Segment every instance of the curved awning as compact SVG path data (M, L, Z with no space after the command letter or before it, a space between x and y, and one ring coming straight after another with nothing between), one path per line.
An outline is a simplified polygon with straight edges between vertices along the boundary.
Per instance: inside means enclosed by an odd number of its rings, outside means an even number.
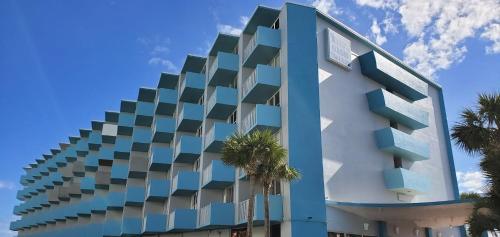
M327 206L337 208L342 210L362 217L367 219L379 221L385 221L390 223L407 222L413 222L417 227L440 228L455 226L463 226L471 213L473 208L473 202L458 200L434 202L394 204L382 204L360 203L356 203L329 201L326 201Z

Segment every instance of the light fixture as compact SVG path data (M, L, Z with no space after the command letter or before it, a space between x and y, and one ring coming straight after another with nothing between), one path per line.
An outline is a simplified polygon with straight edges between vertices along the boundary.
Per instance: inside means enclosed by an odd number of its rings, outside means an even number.
M394 229L395 234L398 235L399 235L400 231L399 226L395 226Z
M368 231L369 227L369 223L364 223L363 226L365 231Z
M419 236L420 230L421 229L415 228L414 231L414 235L417 237Z

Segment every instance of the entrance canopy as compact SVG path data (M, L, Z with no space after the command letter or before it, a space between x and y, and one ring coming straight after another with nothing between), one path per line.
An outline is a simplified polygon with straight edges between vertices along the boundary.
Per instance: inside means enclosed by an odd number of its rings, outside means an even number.
M390 223L407 222L414 223L417 227L440 228L458 226L464 225L473 208L473 202L469 201L462 201L458 200L456 201L426 202L425 203L385 204L353 203L344 202L326 201L327 206L337 208L364 218L377 221L385 221Z

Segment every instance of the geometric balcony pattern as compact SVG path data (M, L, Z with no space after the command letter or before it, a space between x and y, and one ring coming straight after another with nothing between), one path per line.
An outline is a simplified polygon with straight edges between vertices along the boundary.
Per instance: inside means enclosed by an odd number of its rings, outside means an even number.
M21 218L12 222L10 228L23 236L134 236L225 228L245 223L235 215L245 205L222 199L224 191L239 182L249 182L245 179L236 179L235 167L225 165L220 159L223 142L237 131L249 132L258 129L270 129L277 132L281 127L281 107L262 104L279 91L281 84L281 68L266 66L278 53L281 47L281 30L268 28L276 19L278 11L273 10L273 14L253 26L251 42L245 42L246 52L237 52L243 43L238 36L219 34L207 58L189 55L178 74L161 73L158 85L154 88L140 88L135 99L119 101L118 111L105 111L104 121L92 121L89 129L80 129L77 136L70 136L68 140L51 149L26 167L20 181L22 187L15 196L22 202L15 206L13 212ZM273 222L282 220L282 202L280 196L271 196L271 216ZM243 82L240 68L244 68L245 75L254 74L256 79L247 83L245 97L241 96ZM256 212L256 224L263 220L263 198L257 195ZM210 202L193 202L203 192L209 192L214 196ZM245 103L246 108L242 118L235 118L241 103ZM268 14L270 9L258 8L257 15ZM230 201L239 194L233 193Z

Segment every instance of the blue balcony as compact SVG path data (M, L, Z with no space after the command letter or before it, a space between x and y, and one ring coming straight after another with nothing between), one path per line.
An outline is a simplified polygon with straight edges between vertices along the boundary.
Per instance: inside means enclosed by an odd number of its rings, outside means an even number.
M117 136L115 143L114 152L114 158L119 159L129 159L130 155L130 151L132 150L132 141L131 137L125 136Z
M128 206L143 206L145 198L145 188L140 186L128 186L126 191L125 200L125 205Z
M112 163L114 156L114 148L109 146L104 146L100 148L98 155L99 165L108 166Z
M204 92L205 84L205 74L190 72L186 72L184 80L182 80L180 87L180 95L179 100L185 102L196 103L200 99Z
M142 233L142 219L139 217L123 217L122 221L121 230L121 236L140 236Z
M374 80L383 85L388 89L392 90L404 96L413 101L422 99L427 97L428 91L428 84L414 75L373 50L367 53L358 57L361 67L362 74Z
M271 106L267 105L257 104L253 110L243 119L242 124L242 130L245 134L253 132L255 130L270 130L274 132L278 131L281 127L281 108L276 106Z
M247 103L264 104L280 89L281 83L281 70L279 67L275 67L264 65L258 64L255 69L250 76L243 81L242 90L242 102Z
M159 214L147 214L144 216L143 223L143 231L142 229L143 234L147 234L162 233L167 231L167 215Z
M125 204L125 193L123 192L109 192L107 200L107 209L110 210L122 210Z
M97 171L99 165L98 160L98 158L96 154L89 154L85 159L85 170L88 171L94 172Z
M92 201L91 202L91 213L96 213L105 214L107 209L107 197L103 196L94 196Z
M199 226L202 229L215 229L228 227L234 225L234 214L235 212L233 203L211 203L201 209L199 221L200 221Z
M157 102L156 111L155 111L157 115L164 115L171 116L174 114L177 104L177 97L178 95L176 90L172 89L159 88L157 92Z
M383 89L378 89L368 93L367 96L370 110L375 113L395 121L409 128L414 130L423 128L428 127L429 119L429 113L423 110L417 106Z
M91 194L93 194L95 190L95 179L92 177L83 177L80 182L80 188L82 193Z
M183 163L194 163L201 153L202 141L201 137L191 136L185 135L181 135L181 136L175 147L175 158L174 162Z
M150 179L149 178L147 187L146 200L151 201L164 201L168 198L170 191L170 180L162 179Z
M102 143L102 136L100 131L92 131L89 136L88 141L88 148L91 150L97 150L101 147Z
M399 193L403 193L407 195L416 195L425 193L429 191L430 183L427 177L418 174L409 170L401 168L390 169L384 170L384 179L386 188L391 191Z
M103 229L102 230L103 236L110 236L117 237L121 236L121 220L117 219L113 220L112 219L108 219L103 225Z
M215 122L208 132L205 139L205 151L208 152L219 152L222 150L224 142L233 134L235 133L237 129L237 125L229 123Z
M77 159L77 155L75 147L71 147L73 146L69 147L64 151L64 156L68 162L73 162Z
M172 232L176 232L191 231L197 228L197 214L195 209L175 209L174 211L170 213L168 223L168 231Z
M218 52L216 57L210 68L209 73L209 86L227 86L233 82L239 70L239 56L236 54L224 52Z
M152 141L152 133L151 128L147 127L135 127L133 131L132 140L132 150L135 151L143 152L147 152Z
M198 172L186 171L179 171L179 172L174 178L172 184L172 194L170 195L177 196L190 196L196 192L198 191L199 185L199 174Z
M155 104L150 102L139 101L136 103L136 107L135 116L136 116L135 121L135 125L140 126L151 126L153 119L153 118L155 111Z
M429 148L429 144L423 141L418 140L412 136L396 129L392 128L386 128L379 130L375 131L375 136L378 148L383 151L387 152L391 154L399 156L404 159L407 159L413 161L418 161L425 160L429 159L430 152Z
M207 117L215 119L224 120L228 118L236 109L238 104L237 89L226 87L217 86L215 90L208 100L207 105Z
M153 132L153 142L158 143L167 143L171 142L174 136L175 130L175 121L173 118L167 117L161 117L157 116L154 123Z
M243 54L244 61L243 66L246 67L254 67L258 64L266 64L273 58L274 58L279 51L281 46L281 33L279 29L273 29L266 27L258 26L253 36L245 48Z
M131 113L120 112L118 122L117 134L119 135L123 135L130 136L132 133L135 122L135 115Z
M112 165L111 172L111 176L110 180L112 184L126 184L128 178L129 168L128 164L122 164L116 163Z
M183 103L183 105L180 111L178 118L178 126L177 128L179 131L194 132L201 126L203 119L203 105L187 103Z
M168 147L164 147L154 146L153 145L151 153L152 151L151 157L149 161L148 167L150 171L160 171L167 172L170 167L172 163L173 153L172 149Z
M77 211L77 215L82 216L90 216L91 214L91 204L92 200L82 200L77 204L78 206Z
M235 180L235 168L231 166L226 165L220 160L212 160L210 164L203 170L203 188L208 189L223 189L233 184Z
M271 223L277 223L282 221L283 217L283 203L281 195L270 195L269 198L270 204L269 202L270 210L270 219ZM257 194L255 199L254 214L254 224L261 225L264 221L264 199L262 194ZM247 224L247 219L248 207L249 199L239 203L239 209L238 224Z

